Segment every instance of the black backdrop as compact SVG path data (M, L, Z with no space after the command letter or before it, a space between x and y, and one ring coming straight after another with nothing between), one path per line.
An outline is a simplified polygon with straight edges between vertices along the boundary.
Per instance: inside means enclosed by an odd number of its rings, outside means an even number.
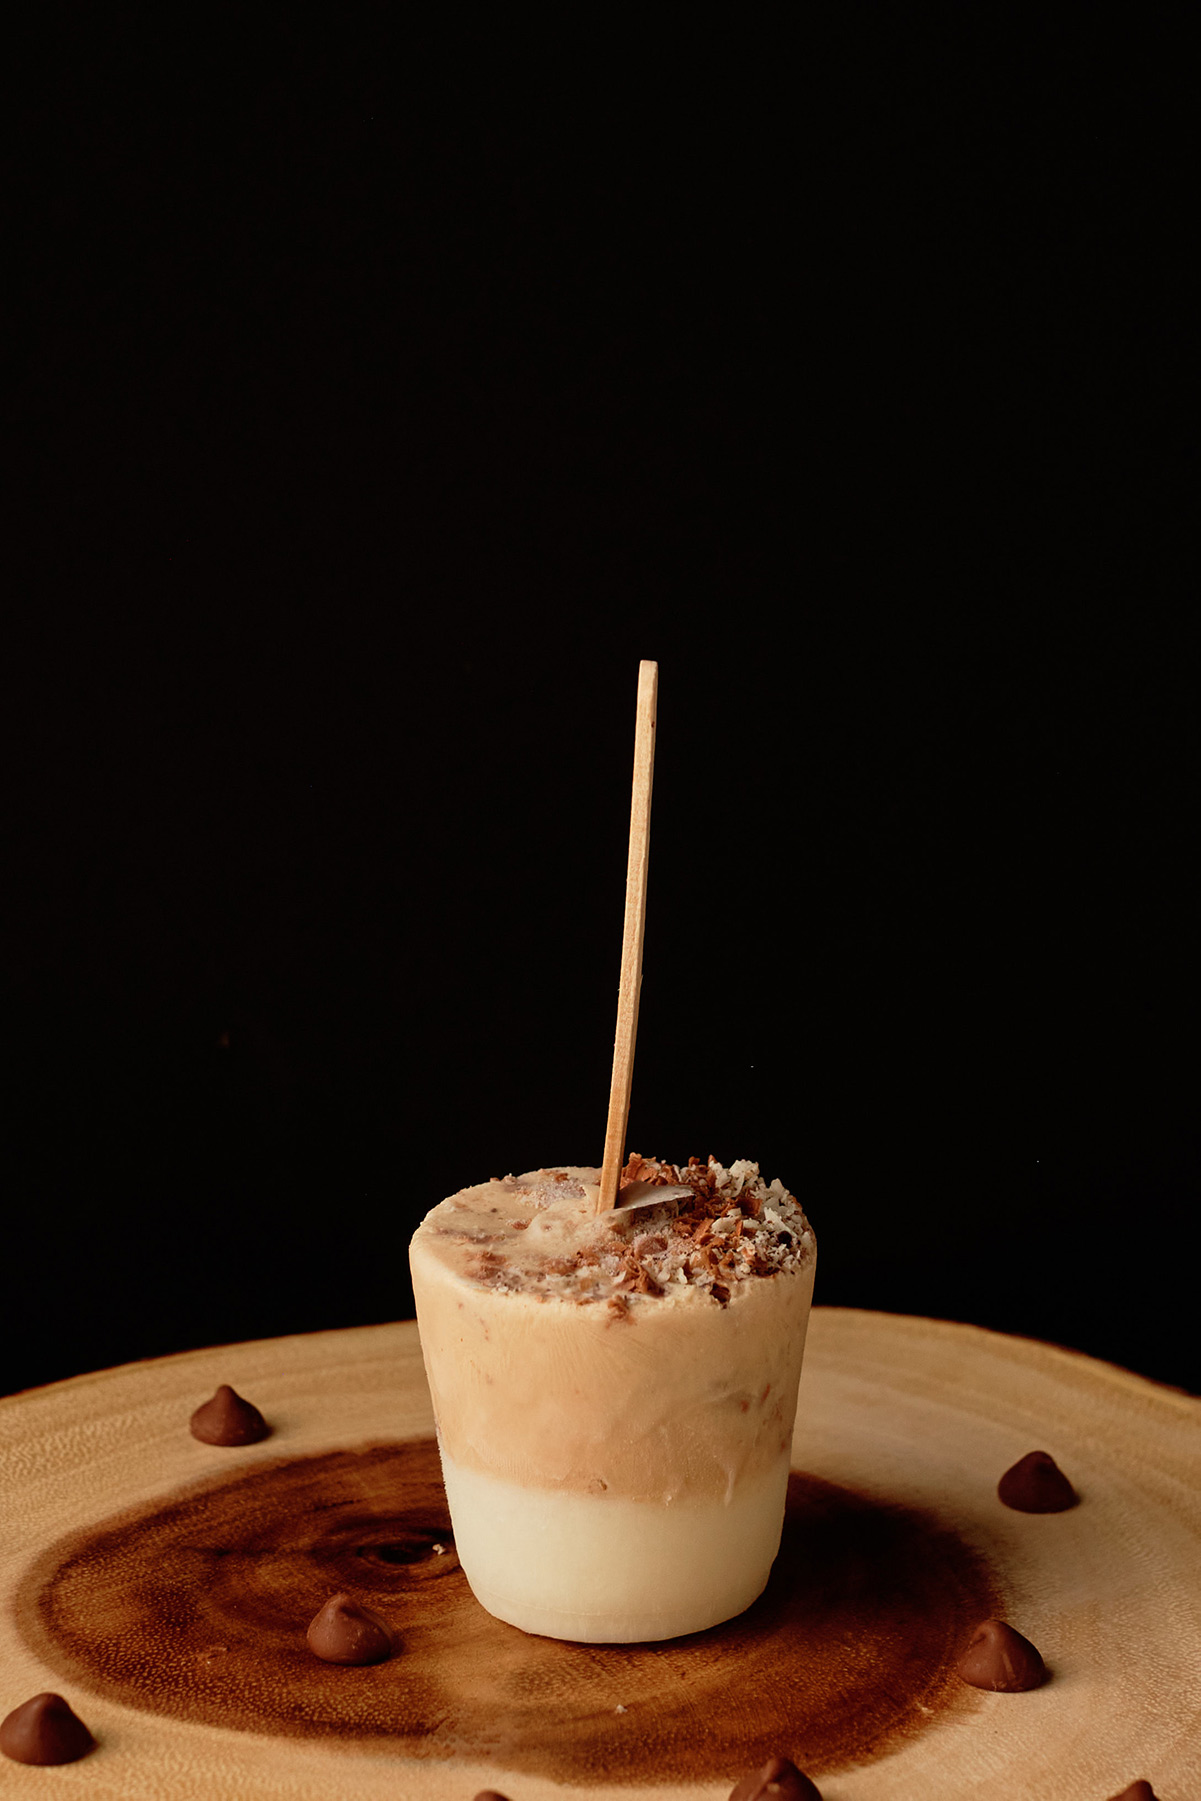
M6 546L12 557L5 768L5 1299L8 1389L192 1346L408 1315L407 1234L433 1200L487 1174L600 1157L616 993L637 660L660 660L661 697L646 968L629 1144L647 1154L753 1156L802 1195L820 1238L819 1301L954 1317L1069 1344L1198 1390L1195 1283L1181 1240L1196 1199L1195 713L1188 645L1196 443L1181 357L1187 316L1172 43L921 12L854 16L824 39L779 20L667 21L619 44L598 18L567 45L502 15L425 27L366 9L311 30L285 17L214 37L212 20L107 12L29 42L16 115Z

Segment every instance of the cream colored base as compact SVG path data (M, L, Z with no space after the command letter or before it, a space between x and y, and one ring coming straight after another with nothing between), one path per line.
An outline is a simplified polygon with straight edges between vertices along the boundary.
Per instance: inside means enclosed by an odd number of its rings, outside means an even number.
M456 1464L443 1453L442 1466L459 1559L474 1595L492 1615L533 1634L582 1642L631 1643L668 1639L701 1631L739 1615L762 1593L779 1547L788 1470L786 1461L769 1478L725 1504L721 1501L667 1504L522 1487Z

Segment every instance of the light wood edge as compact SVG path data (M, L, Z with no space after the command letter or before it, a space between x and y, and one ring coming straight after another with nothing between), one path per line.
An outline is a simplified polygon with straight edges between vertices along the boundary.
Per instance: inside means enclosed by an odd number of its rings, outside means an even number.
M329 1340L355 1335L364 1343L367 1334L393 1334L400 1328L406 1328L414 1335L418 1332L416 1318L334 1328L319 1328L306 1332L240 1341L220 1341L212 1345L126 1362L20 1390L0 1398L0 1412L18 1404L134 1373L141 1370L161 1370L206 1361L219 1352L233 1362L242 1354L260 1355L267 1346L307 1345L319 1339Z
M813 1308L808 1358L822 1355L823 1327L856 1326L873 1337L884 1321L894 1331L914 1338L971 1339L997 1353L1045 1367L1059 1365L1083 1375L1088 1374L1145 1401L1163 1405L1183 1417L1201 1420L1201 1398L1081 1351L969 1323L924 1316L820 1304ZM375 1333L386 1342L401 1328L407 1328L406 1335L418 1333L416 1319L329 1328L265 1338L225 1342L97 1369L0 1396L0 1413L30 1402L144 1370L202 1364L219 1351L233 1362L243 1353L261 1355L266 1346L303 1346L353 1335L362 1346Z
M896 1331L914 1338L971 1339L983 1348L991 1348L995 1354L1036 1366L1091 1375L1148 1402L1163 1404L1184 1417L1191 1416L1201 1422L1201 1399L1185 1390L1136 1373L1087 1353L1046 1341L965 1322L926 1316L827 1305L813 1308L813 1316L833 1325L837 1322L860 1323L865 1331L875 1332L882 1321L890 1322ZM820 1348L810 1341L810 1352Z

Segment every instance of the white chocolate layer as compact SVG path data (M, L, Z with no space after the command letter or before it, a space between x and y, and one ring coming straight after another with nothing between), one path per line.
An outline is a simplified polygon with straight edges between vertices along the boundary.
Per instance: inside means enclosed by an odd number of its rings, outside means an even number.
M703 1501L669 1505L524 1487L456 1465L443 1451L442 1467L460 1561L476 1599L494 1616L533 1634L590 1643L632 1643L667 1639L704 1630L742 1613L764 1590L779 1545L788 1472L786 1456L766 1478L745 1487L731 1503Z

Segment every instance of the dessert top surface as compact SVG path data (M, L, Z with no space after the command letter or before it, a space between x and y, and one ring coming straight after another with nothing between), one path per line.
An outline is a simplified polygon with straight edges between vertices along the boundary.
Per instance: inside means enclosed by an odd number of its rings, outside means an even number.
M624 1168L617 1208L597 1214L600 1170L586 1166L560 1166L492 1180L460 1191L431 1209L413 1239L469 1283L494 1290L624 1306L642 1301L709 1299L725 1306L738 1284L769 1276L796 1273L816 1255L813 1233L801 1207L778 1179L767 1184L755 1163L692 1159L679 1166L633 1154Z

